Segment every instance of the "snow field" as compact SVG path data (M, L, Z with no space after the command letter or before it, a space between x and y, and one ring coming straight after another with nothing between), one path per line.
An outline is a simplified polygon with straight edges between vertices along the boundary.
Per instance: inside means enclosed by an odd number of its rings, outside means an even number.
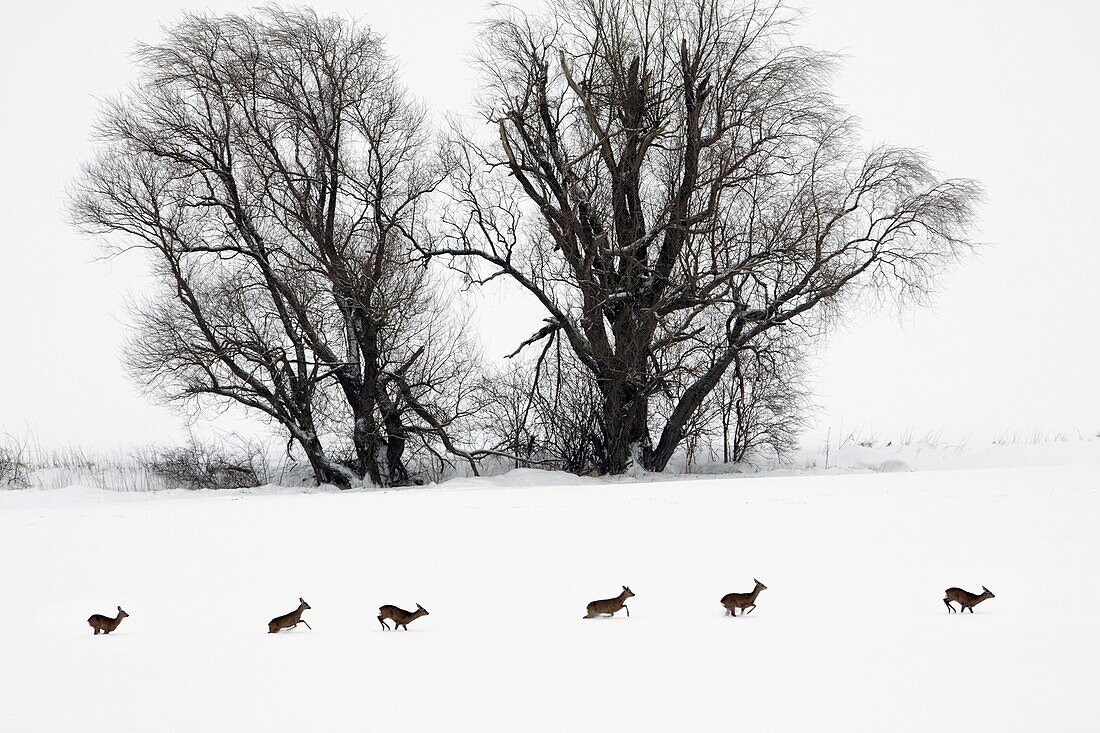
M0 637L0 731L399 731L814 730L818 731L1095 730L1100 722L1094 689L1100 678L1100 637L1097 633L1100 465L931 472L721 479L660 483L578 482L538 471L403 491L307 492L280 490L122 494L81 488L0 492L0 585L6 630ZM998 595L964 616L947 613L940 599L952 584L978 592L983 583ZM587 601L614 596L625 583L636 593L627 616L582 621ZM382 603L412 609L418 601L431 612L401 632L383 632L375 618ZM730 619L718 601L726 592L751 590L753 576L767 584L752 615ZM300 595L314 607L303 615L312 627L268 635L267 620L294 609ZM112 635L95 637L84 619L120 605L131 614Z

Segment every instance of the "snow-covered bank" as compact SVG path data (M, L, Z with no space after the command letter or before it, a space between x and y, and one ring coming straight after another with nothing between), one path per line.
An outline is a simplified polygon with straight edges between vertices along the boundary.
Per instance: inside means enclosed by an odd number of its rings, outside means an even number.
M0 492L0 579L8 628L1 640L0 731L398 731L579 730L1086 731L1100 725L1094 690L1100 675L1100 642L1094 617L1100 590L1094 566L1100 551L1100 465L1045 467L624 483L494 488L492 480L402 491L258 491L118 493L80 488ZM635 590L630 618L581 621L587 601L614 595L623 583ZM948 615L940 599L950 584L977 590L982 583L998 594L970 615ZM431 612L404 632L382 632L374 617L384 602L410 608L419 601ZM754 575L768 585L751 617L727 619L718 601L725 592L751 589ZM305 596L312 630L265 634L268 619L292 609ZM94 637L84 619L120 604L132 615L110 637Z
M594 479L539 470L509 470L507 461L482 466L482 477L470 477L467 465L459 463L453 469L464 475L442 479L438 484L453 488L476 486L512 487L516 486L574 484L596 481L614 482L694 480L705 477L730 478L752 476L833 475L837 474L1062 465L1100 465L1100 437L1071 440L1056 440L1027 443L978 443L953 446L926 440L911 442L870 441L863 445L850 440L842 446L824 444L814 448L803 448L781 462L763 457L746 464L695 463L686 467L675 460L664 473L631 472L627 475ZM0 488L56 489L77 486L123 492L163 491L172 486L166 477L151 470L142 452L95 455L73 450L28 459L23 478L10 483L0 474ZM252 461L261 480L298 490L314 485L308 466L289 464L284 456L267 463L254 456ZM268 493L277 487L265 486L258 489Z
M961 469L1072 465L1100 465L1100 439L1094 437L1085 439L1028 443L968 443L960 445L932 444L924 442L897 444L850 445L833 449L828 453L822 448L812 451L801 451L790 463L789 469L816 472L830 470L838 472L853 471L876 471L881 472L927 470L957 470Z
M602 482L623 483L720 479L836 475L860 473L884 473L1080 465L1085 466L1100 466L1100 439L1089 439L1021 444L997 444L952 446L917 443L898 445L850 445L828 451L823 447L813 450L803 449L782 462L764 461L757 464L698 463L688 468L673 465L664 473L637 473L629 475L592 478L553 472L521 469L494 476L453 478L440 483L445 487L493 486L506 487Z

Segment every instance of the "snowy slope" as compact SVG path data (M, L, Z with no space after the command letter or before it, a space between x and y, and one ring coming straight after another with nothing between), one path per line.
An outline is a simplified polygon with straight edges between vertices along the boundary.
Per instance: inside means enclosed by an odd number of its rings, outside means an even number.
M921 472L579 484L532 472L405 491L291 491L115 493L81 488L0 492L0 585L6 629L0 637L0 731L610 731L614 730L895 731L1086 731L1100 728L1100 636L1097 632L1100 464L1083 460L1074 465ZM621 584L632 586L631 618L581 620L586 602L616 594ZM979 592L982 583L998 594L970 615L947 615L942 589L956 584ZM382 632L374 617L383 602L413 608L418 601L432 612L402 632ZM726 619L718 600L725 592L750 590L754 575L768 585L751 617ZM304 615L314 628L266 635L267 620L293 609L301 595L314 607ZM84 619L120 604L132 615L110 637L94 637Z

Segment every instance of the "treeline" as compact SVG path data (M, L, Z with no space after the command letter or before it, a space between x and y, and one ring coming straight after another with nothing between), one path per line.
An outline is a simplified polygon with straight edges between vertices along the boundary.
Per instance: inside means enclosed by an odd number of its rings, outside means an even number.
M214 410L237 404L274 426L322 483L401 485L460 462L475 473L487 463L554 467L576 472L662 471L673 458L740 461L758 449L781 454L792 448L806 411L805 354L831 321L869 298L922 297L945 266L965 252L979 187L970 180L941 180L915 150L884 146L861 152L853 121L829 95L832 57L791 43L792 14L781 8L727 0L550 0L537 15L499 7L479 30L479 120L436 129L426 108L400 83L397 62L374 31L344 19L270 6L247 15L186 15L156 44L138 46L134 87L106 105L95 131L97 151L75 186L71 212L82 230L103 236L108 254L144 250L155 277L154 293L135 306L125 362L135 380L159 398ZM539 302L546 316L503 366L485 362L460 293L504 277Z

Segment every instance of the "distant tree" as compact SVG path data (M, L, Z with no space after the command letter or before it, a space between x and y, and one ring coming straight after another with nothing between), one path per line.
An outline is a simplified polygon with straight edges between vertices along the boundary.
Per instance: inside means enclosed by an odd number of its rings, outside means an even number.
M526 15L503 6L481 29L482 111L494 134L490 140L468 132L455 135L447 233L429 249L434 256L448 256L475 281L506 275L542 305L549 321L526 344L558 335L599 393L599 469L616 474L636 462L650 470L664 470L700 410L731 368L772 331L818 322L852 305L863 294L919 297L935 284L937 273L971 247L968 234L980 188L971 180L940 180L921 153L887 145L859 153L855 126L828 94L832 58L790 42L792 16L780 7L733 0L549 0L543 13ZM661 393L670 401L664 415L657 415L653 399Z
M809 405L809 398L803 382L804 352L786 340L777 342L762 338L757 348L739 353L708 399L710 404L708 432L717 435L721 451L718 455L723 463L746 461L755 454L767 454L779 459L787 457L797 448L799 432L805 427Z
M270 6L249 15L189 16L167 30L162 43L138 46L139 81L125 97L109 103L96 130L101 153L78 182L73 205L76 221L87 231L110 236L109 253L140 247L151 253L157 283L153 297L139 306L127 359L136 377L168 398L242 404L280 425L310 461L318 480L347 487L364 475L379 486L409 482L407 460L410 443L448 452L447 428L466 409L453 377L472 357L462 330L452 327L416 248L425 234L425 202L447 173L436 154L425 112L398 83L396 67L374 32L344 20Z
M538 356L490 375L482 430L492 438L500 452L512 456L513 465L540 465L578 473L588 473L598 469L602 438L599 426L599 401L595 386L587 370L577 364L568 348L563 348L555 335L550 335Z

